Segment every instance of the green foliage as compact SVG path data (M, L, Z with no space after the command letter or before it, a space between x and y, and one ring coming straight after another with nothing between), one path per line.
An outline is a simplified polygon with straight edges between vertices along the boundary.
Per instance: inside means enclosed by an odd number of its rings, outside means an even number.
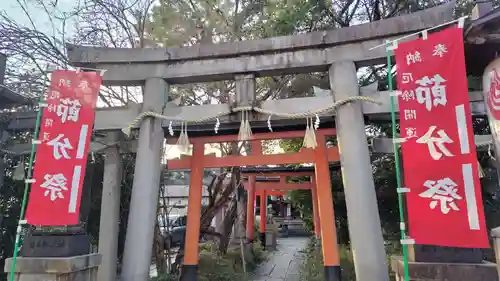
M202 251L200 252L199 271L199 281L224 281L241 280L244 276L244 274L241 265L241 259L239 249L235 250L228 250L228 254L223 257L217 254L212 252Z
M14 248L15 237L20 213L22 197L24 190L24 181L14 181L10 176L15 167L19 164L20 158L16 158L4 157L5 163L4 170L5 176L3 185L1 186L0 199L0 214L2 214L2 219L0 225L1 230L0 237L0 244L2 248L2 255L0 261L0 266L4 268L5 259L12 256ZM5 275L3 272L0 278L1 280Z
M300 281L320 281L324 280L324 272L323 257L322 253L321 246L317 240L313 239L312 238L304 254L305 256L302 264L300 268ZM349 281L356 281L355 276L354 265L351 251L345 246L341 246L339 251L340 257L340 264L342 272L342 280Z
M253 271L258 265L260 263L266 259L266 255L261 246L259 242L253 243L251 252L249 251L244 251L245 255L246 270L249 272ZM229 260L233 262L236 272L243 273L243 266L242 268L243 263L241 255L241 247L235 247L230 249L229 249L224 258Z
M320 281L324 280L324 274L323 257L317 240L312 237L307 247L303 252L304 256L303 262L300 267L300 281Z
M312 238L304 252L304 258L300 268L300 281L320 281L324 280L324 271L323 258L321 246L316 239ZM340 258L340 263L342 274L342 280L347 281L356 281L353 256L352 252L348 246L342 245L339 250ZM401 249L395 244L390 244L386 247L388 270L391 272L390 265L390 256L401 254ZM391 281L395 280L395 276L391 273Z
M259 264L267 260L267 253L263 248L260 242L255 242L253 245L253 260L255 268L258 264Z
M296 209L297 208L303 214L302 218L305 224L305 229L312 232L314 228L313 216L312 195L310 191L306 190L293 190L288 192L290 200Z
M297 152L302 148L303 140L299 139L291 139L289 140L281 140L279 143L281 149L286 153Z
M289 35L301 32L305 32L326 27L331 27L331 12L332 6L331 1L318 0L320 1L300 0L284 1L270 0L268 5L265 7L264 12L266 20L257 24L257 28L261 31L261 36L264 37Z
M222 256L217 252L217 245L212 242L200 244L200 257L198 266L199 270L199 281L221 281L248 280L248 277L257 266L260 263L266 259L266 253L258 242L254 243L251 252L245 251L245 260L247 267L247 274L243 271L243 266L240 247L229 248L226 254ZM177 276L169 274L152 278L152 281L164 281L177 280Z

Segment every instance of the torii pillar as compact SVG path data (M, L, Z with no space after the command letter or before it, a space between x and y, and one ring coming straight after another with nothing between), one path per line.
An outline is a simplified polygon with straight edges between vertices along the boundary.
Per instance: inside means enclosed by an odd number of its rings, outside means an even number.
M161 119L148 117L144 119L140 126L132 192L127 228L122 270L121 281L145 281L149 280L149 276L152 253L152 244L154 233L154 226L157 219L157 208L160 184L160 179L161 151L164 138L164 132L161 123ZM161 78L150 78L146 80L144 91L144 95L143 111L153 111L161 113L167 99L168 89L168 84Z
M267 195L265 190L262 190L261 194L260 195L260 221L259 225L260 239L262 247L265 249L266 245L266 234L267 214Z
M336 122L338 146L341 161L341 165L347 211L350 236L356 275L356 281L388 281L389 278L383 239L371 164L367 142L361 102L351 102L337 109ZM332 64L329 70L329 77L331 88L336 101L359 95L356 66L351 60Z
M184 262L181 269L181 274L180 281L198 281L198 275L199 245L201 213L202 201L204 161L204 143L193 143L193 148L191 164L191 169L189 192L187 212L187 220L185 236L184 258Z
M250 244L254 242L254 232L255 216L256 188L256 176L249 176L248 178L247 203L247 223L246 227L247 235L247 242ZM262 155L262 144L261 140L254 140L251 142L252 148L251 155ZM261 198L265 193L265 191L262 191ZM250 92L251 91L256 89L249 88ZM262 213L262 204L260 209ZM265 240L263 244L265 247ZM262 221L262 215L261 218Z
M247 201L247 215L246 224L247 240L248 244L252 244L254 240L254 234L255 212L254 208L255 204L256 184L256 176L249 176L248 178Z
M313 182L313 186L311 190L311 196L313 211L313 217L314 229L315 237L320 240L321 234L321 230L319 213L318 206L318 198L316 181L312 175L311 179L312 184Z
M107 148L105 152L105 160L101 209L98 252L102 257L102 262L98 269L97 281L103 281L116 280L116 275L118 252L118 240L120 216L120 200L121 178L121 165L120 149L118 144L114 144ZM107 143L113 143L119 141L119 132L108 132Z
M325 136L321 135L316 135L318 146L314 149L315 161L315 174L317 186L318 209L321 223L320 225L321 229L322 249L323 255L324 271L325 281L341 281L341 273L339 253L336 230L334 209L331 188L331 180L327 155L326 140Z

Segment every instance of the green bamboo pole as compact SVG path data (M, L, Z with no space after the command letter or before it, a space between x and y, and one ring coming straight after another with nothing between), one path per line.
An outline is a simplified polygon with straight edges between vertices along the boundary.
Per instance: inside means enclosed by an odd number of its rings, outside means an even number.
M9 281L14 281L15 277L15 271L17 260L18 253L20 245L20 240L21 232L23 227L21 222L24 218L30 187L30 182L26 180L32 179L33 163L35 158L36 150L36 145L34 140L38 140L39 130L41 118L43 110L42 104L44 103L44 97L46 89L44 89L41 95L36 120L35 130L31 147L31 151L29 159L29 163L27 175L25 179L25 187L23 197L19 219L17 228L16 232L16 236L13 256L11 269L9 277Z
M397 185L398 191L402 186L400 166L400 161L398 151L398 145L396 141L397 135L396 124L395 101L394 102L395 97L392 93L393 89L392 76L391 54L388 46L386 49L388 70L388 87L391 94L390 99L391 111L392 131L393 145L395 161L395 165L397 181ZM403 196L401 192L398 192L399 217L400 217L400 232L401 240L404 240L406 238L405 227L401 227L401 226L405 225L403 203ZM403 251L404 275L405 281L409 281L408 258L408 245L402 245Z

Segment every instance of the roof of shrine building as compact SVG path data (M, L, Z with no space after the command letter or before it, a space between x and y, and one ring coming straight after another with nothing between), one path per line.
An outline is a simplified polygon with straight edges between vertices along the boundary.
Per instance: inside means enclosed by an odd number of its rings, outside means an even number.
M496 9L486 7L487 11L480 11L481 7L477 5L476 9L473 13L472 20L465 30L465 35L468 42L474 44L481 44L486 42L493 43L500 43L500 29L498 28L500 24L500 7L494 8Z
M484 3L478 3L473 10L471 20L465 27L464 34L467 71L469 75L480 77L486 67L493 59L497 57L500 49L500 7L492 8L491 3L484 1Z
M24 96L20 95L3 84L0 84L0 109L6 109L25 104L29 103L27 99Z
M6 66L6 62L7 56L1 53L0 54L0 109L12 108L12 107L23 104L25 104L29 101L25 97L13 91L7 87L4 83L5 70Z

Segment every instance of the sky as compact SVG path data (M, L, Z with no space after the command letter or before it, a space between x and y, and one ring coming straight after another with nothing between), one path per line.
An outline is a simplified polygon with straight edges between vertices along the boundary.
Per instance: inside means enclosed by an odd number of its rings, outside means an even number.
M51 28L49 18L47 14L41 9L39 9L34 5L32 0L0 0L0 10L6 12L10 17L14 19L18 22L22 24L27 26L31 26L30 22L21 8L18 2L27 3L28 11L30 14L38 29L43 32L50 32ZM74 5L78 1L74 0L58 0L57 6L59 10L63 12L67 12L71 11Z

